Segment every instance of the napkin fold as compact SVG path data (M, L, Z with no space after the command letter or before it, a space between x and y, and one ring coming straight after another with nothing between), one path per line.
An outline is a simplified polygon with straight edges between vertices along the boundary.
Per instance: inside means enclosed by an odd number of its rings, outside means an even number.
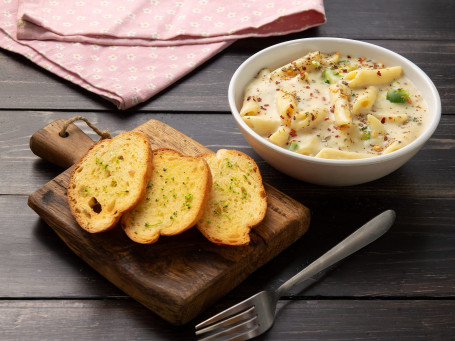
M0 47L24 55L33 62L61 77L66 79L115 103L119 109L125 109L147 100L179 79L238 39L250 37L262 37L287 34L304 30L325 23L323 0L307 0L283 2L278 1L232 0L228 2L209 0L164 1L152 0L65 1L61 0L3 0L0 23Z

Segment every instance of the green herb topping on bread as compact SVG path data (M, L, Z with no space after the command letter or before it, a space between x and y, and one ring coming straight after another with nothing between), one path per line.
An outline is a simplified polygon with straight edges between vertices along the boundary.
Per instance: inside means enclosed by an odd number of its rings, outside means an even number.
M67 194L68 202L73 215L81 227L87 231L93 233L105 231L115 226L124 212L134 207L143 196L152 171L152 152L148 136L138 132L125 132L111 139L100 141L94 144L83 158L76 164L70 177Z
M244 153L233 150L220 149L216 154L206 154L202 155L210 166L213 182L209 201L202 217L197 223L197 227L205 237L213 243L227 245L247 245L250 241L249 230L261 222L266 214L267 204L266 193L263 186L261 174L254 160Z
M212 184L210 169L206 162L203 158L182 155L178 152L170 149L158 149L153 152L153 170L151 179L144 187L146 191L145 196L134 208L124 215L121 221L122 226L127 235L135 242L147 244L156 242L162 234L168 236L178 234L194 226L201 216L206 205Z

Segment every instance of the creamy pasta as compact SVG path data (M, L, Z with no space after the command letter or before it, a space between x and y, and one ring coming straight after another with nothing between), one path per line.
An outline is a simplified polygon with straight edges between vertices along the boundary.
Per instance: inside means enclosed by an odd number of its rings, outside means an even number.
M426 119L427 106L418 90L405 76L400 66L390 66L361 57L354 57L337 53L327 54L316 51L275 70L263 69L248 85L245 90L243 104L240 114L245 122L258 134L279 146L301 154L322 158L339 159L353 159L371 157L389 153L399 149L416 139L422 132Z

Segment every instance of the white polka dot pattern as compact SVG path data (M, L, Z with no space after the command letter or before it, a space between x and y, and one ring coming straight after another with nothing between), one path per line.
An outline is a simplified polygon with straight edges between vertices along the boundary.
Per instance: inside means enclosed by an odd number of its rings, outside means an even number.
M97 0L89 1L57 0L53 1L45 0L26 1L12 0L0 0L0 47L21 54L42 67L88 90L98 94L112 101L121 109L126 109L150 98L238 39L249 37L260 37L285 34L316 26L325 22L323 0L303 0L284 3L277 1L248 0L223 2L206 0L171 1L165 0Z

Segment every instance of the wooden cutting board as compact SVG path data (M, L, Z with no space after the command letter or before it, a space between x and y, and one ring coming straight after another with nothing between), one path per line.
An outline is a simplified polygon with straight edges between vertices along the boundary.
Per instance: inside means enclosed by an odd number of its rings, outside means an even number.
M251 243L247 246L239 247L218 246L208 242L195 227L175 237L161 237L156 244L142 245L131 242L119 226L110 231L97 234L91 234L80 228L70 213L66 198L66 191L71 169L67 170L29 196L28 203L75 253L107 279L127 294L171 323L177 325L185 324L226 294L245 279L250 274L276 256L299 238L308 230L310 215L308 208L265 183L268 200L268 209L264 221L251 232ZM57 135L66 120L57 120L31 136L30 147L34 153L64 168L70 167L83 156L94 142L74 124L70 124L68 131L69 135L64 138ZM212 151L178 131L159 121L151 120L135 129L145 133L151 138L152 148L166 147L172 148L189 155Z

